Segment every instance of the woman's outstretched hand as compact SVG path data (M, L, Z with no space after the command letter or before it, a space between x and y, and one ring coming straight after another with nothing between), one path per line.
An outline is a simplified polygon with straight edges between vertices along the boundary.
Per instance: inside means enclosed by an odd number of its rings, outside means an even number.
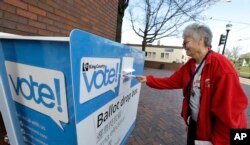
M144 83L148 81L147 80L146 76L136 76L136 78L140 83Z

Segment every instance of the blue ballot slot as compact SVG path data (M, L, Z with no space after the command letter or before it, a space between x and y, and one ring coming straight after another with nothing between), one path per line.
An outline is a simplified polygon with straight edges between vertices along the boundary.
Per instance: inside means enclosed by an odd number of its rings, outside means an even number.
M143 73L144 57L144 53L129 47L95 35L79 30L73 30L69 37L58 38L48 37L11 37L1 38L0 43L4 58L1 60L6 70L5 81L2 85L8 85L10 94L5 97L12 98L16 108L16 115L19 121L22 138L25 144L33 144L52 145L56 144L65 145L73 144L84 145L115 145L119 144L123 145L132 131L135 125L138 104L141 84L133 77Z

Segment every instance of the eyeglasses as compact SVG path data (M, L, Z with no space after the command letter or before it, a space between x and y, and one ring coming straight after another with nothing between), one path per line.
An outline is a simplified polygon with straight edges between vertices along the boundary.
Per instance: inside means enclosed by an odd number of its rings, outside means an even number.
M184 41L182 45L184 48L190 41L191 43L191 40L189 41Z

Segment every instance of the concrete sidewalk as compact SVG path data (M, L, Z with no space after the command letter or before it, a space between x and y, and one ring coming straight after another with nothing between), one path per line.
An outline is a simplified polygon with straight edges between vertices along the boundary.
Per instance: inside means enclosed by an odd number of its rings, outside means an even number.
M183 96L182 95L182 90L158 90L150 88L144 84L142 84L141 92L136 123L136 126L134 130L128 140L127 145L186 145L186 128L180 114L181 114L181 108ZM152 74L156 76L169 76L174 72L172 71L155 69L145 68L144 73L145 75ZM249 97L250 95L250 86L247 85L249 80L241 79L244 84L241 84ZM250 127L250 107L248 107L248 123Z
M239 77L241 83L247 85L249 85L250 88L250 79Z

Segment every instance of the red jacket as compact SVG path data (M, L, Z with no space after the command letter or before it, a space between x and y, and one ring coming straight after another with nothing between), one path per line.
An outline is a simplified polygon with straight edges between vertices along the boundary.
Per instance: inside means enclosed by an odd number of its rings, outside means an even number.
M248 98L245 93L240 84L238 76L234 68L230 62L223 56L217 53L211 52L207 57L201 76L201 94L200 105L197 123L197 134L196 136L197 140L212 141L213 145L229 145L230 139L230 128L247 128L247 124L246 111L248 103ZM195 68L195 59L190 59L187 63L182 66L179 70L169 77L161 78L157 78L151 75L147 76L147 85L153 88L162 89L182 89L184 95L186 90L187 85L191 77L190 73L194 74ZM185 123L187 118L188 117L183 116Z

